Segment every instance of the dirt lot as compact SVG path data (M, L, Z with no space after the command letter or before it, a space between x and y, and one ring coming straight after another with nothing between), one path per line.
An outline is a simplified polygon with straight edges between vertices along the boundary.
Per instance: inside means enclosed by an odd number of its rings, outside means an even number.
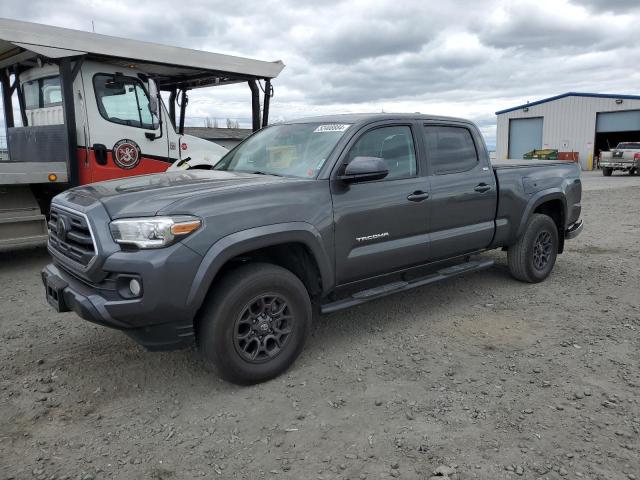
M289 478L294 479L429 478L439 466L440 478L477 479L640 479L640 178L606 178L585 174L584 218L587 224L582 236L569 244L548 281L537 285L520 284L508 276L505 253L495 251L496 266L488 271L408 292L317 320L303 355L287 375L266 384L248 388L234 387L205 372L194 350L148 354L121 333L92 325L71 314L55 315L44 301L38 271L49 260L43 250L0 255L0 478L77 479Z

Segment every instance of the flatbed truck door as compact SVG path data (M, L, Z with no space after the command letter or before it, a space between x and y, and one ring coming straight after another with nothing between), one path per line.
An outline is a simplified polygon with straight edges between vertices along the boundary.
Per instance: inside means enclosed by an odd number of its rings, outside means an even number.
M86 62L82 67L89 143L85 148L81 148L85 153L84 164L86 168L82 168L81 184L137 175L164 172L171 164L173 159L169 156L169 131L172 127L165 117L161 123L158 117L150 112L148 80L136 70L94 62ZM158 115L165 115L164 110L160 107Z
M425 124L423 128L425 149L431 187L429 202L429 227L430 233L429 256L431 261L447 258L483 249L489 246L494 235L497 200L497 192L494 174L488 162L488 157L484 149L484 143L477 133L463 125L458 126Z

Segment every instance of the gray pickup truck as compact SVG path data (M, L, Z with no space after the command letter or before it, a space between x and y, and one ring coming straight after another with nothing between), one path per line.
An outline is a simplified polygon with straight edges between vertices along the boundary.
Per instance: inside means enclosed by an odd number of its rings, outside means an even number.
M476 254L496 248L506 249L511 275L524 282L540 282L549 275L565 242L582 231L580 170L574 163L545 161L491 165L483 139L474 123L460 119L406 114L320 116L271 126L250 136L210 170L189 170L121 179L74 188L55 197L51 206L48 249L54 261L41 271L48 301L59 312L74 310L81 318L123 331L150 350L171 349L196 342L205 360L229 381L247 385L267 380L283 372L298 357L310 328L313 311L331 312L493 265Z

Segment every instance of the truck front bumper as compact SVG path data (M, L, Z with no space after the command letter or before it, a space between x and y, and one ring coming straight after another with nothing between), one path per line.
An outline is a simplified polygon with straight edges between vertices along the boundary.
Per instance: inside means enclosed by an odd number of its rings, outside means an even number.
M167 261L141 262L131 261L135 257L122 252L115 254L106 261L104 265L114 267L106 280L98 284L93 284L74 275L62 266L53 263L46 266L41 273L47 301L56 310L60 312L72 311L85 320L122 331L149 350L169 350L183 347L192 343L194 338L193 310L185 304L188 290L183 287L184 280L173 274L174 282L165 280L172 277L172 270L180 265L186 270L188 266L193 266L194 272L199 263L197 254L190 256L188 252L179 256L182 261L175 263L169 260L173 257L167 254ZM143 287L140 296L136 297L124 290L130 278L138 278Z
M577 237L582 231L584 227L584 224L582 220L579 220L568 227L565 231L565 239L572 239Z

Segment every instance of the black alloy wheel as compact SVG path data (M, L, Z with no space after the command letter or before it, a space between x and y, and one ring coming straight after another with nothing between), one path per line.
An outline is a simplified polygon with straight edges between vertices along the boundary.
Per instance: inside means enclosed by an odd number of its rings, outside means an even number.
M231 382L245 385L259 383L274 378L290 367L302 350L311 325L312 315L311 301L306 287L296 275L283 267L266 263L249 263L232 269L212 285L210 293L197 320L196 331L198 346L206 365L214 368L222 377Z
M540 271L543 271L549 263L552 254L553 244L551 234L547 231L541 231L538 235L534 243L533 250L533 263L535 268Z
M534 283L540 282L546 279L553 269L558 254L560 233L557 225L549 215L534 213L531 217L524 231L516 243L508 248L507 255L509 270L513 277L523 282Z
M251 363L262 363L272 359L282 352L295 326L290 308L286 300L280 296L272 294L258 296L247 303L236 320L234 331L235 335L234 342L237 351L243 359Z

